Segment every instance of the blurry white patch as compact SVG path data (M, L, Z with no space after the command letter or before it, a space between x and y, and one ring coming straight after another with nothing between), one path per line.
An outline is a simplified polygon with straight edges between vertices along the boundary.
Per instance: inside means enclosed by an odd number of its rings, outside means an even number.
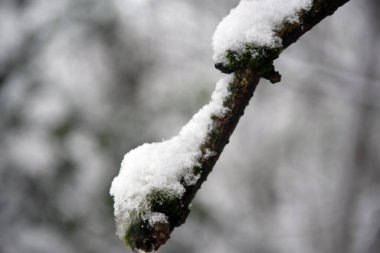
M56 160L55 162L56 153L55 146L51 144L50 140L48 135L44 133L30 132L28 133L21 133L7 136L5 145L7 148L8 158L13 161L16 167L21 169L27 174L34 176L45 175L53 172L51 169L55 166Z

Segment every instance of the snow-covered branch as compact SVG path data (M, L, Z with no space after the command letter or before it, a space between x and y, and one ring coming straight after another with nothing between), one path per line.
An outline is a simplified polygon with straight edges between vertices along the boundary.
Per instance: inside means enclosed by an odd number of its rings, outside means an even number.
M224 18L217 28L213 37L213 42L215 67L225 73L231 73L239 69L243 69L247 68L259 70L262 77L267 79L274 83L280 81L281 76L274 69L272 62L279 57L280 53L313 27L326 17L333 14L337 8L338 8L350 0L292 0L288 1L278 0L266 0L262 1L252 0L241 0L238 6L230 12L228 16Z
M189 211L189 204L213 168L250 100L261 77L268 79L272 82L279 82L280 74L274 70L273 62L286 47L293 43L303 34L349 0L242 0L239 4L219 25L213 37L215 67L226 73L234 73L222 78L217 84L210 103L202 108L182 129L179 135L160 143L145 144L131 151L125 155L119 175L114 179L110 192L114 199L114 208L117 226L117 233L121 239L135 250L148 251L156 250L168 240L173 229L184 223Z

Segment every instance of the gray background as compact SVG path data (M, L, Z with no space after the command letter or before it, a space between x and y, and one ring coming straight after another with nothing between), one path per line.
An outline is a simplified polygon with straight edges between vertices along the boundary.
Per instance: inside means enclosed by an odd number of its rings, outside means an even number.
M155 0L147 1L117 0L101 1L79 0L0 0L0 253L130 252L114 234L112 200L108 193L112 178L117 174L124 153L145 142L159 141L174 136L199 108L207 103L216 82L222 75L213 68L211 37L218 23L238 1L226 0ZM380 38L379 1L365 0L350 2L284 52L275 64L284 77L280 84L272 85L263 80L215 168L195 199L187 223L173 232L172 237L159 252L256 253L380 253Z

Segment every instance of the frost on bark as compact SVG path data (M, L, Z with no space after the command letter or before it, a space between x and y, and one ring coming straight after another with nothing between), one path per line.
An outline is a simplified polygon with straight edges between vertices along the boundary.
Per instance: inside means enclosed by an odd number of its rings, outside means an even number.
M280 53L327 16L331 15L341 6L350 0L313 0L307 9L299 9L294 15L298 19L286 19L280 24L276 26L275 36L280 39L280 43L273 47L260 46L252 44L243 45L242 51L226 50L223 61L215 63L215 67L225 73L232 73L225 85L226 92L211 101L207 108L209 117L204 136L196 144L195 151L191 149L195 160L180 173L176 175L179 185L166 188L153 186L144 191L142 200L131 207L126 208L122 206L130 200L123 195L122 178L114 180L111 192L115 200L115 213L118 226L118 234L126 244L136 251L150 252L156 250L168 240L174 228L184 223L189 213L189 206L195 195L211 171L223 150L250 100L261 78L267 79L274 83L280 81L281 75L273 68L273 61L279 57ZM188 135L181 131L180 136L163 143L144 145L138 150L132 151L125 162L128 163L133 155L137 157L144 156L144 152L152 152L153 148L157 146L167 150L170 143L175 141L179 142ZM189 124L193 123L198 120L196 115ZM215 108L215 100L220 100ZM151 157L157 153L149 153Z

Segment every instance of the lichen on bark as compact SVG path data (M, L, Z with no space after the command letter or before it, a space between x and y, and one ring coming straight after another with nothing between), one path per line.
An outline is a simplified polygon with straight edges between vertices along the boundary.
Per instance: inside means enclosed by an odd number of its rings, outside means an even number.
M245 44L243 48L237 51L232 50L228 50L225 54L225 62L219 62L215 64L215 67L224 73L232 73L238 70L242 70L247 68L254 69L259 72L262 77L269 80L273 83L279 82L281 78L280 74L275 70L273 63L274 60L277 59L282 50L282 47L273 47L275 48L258 46L250 43Z
M131 223L128 228L124 237L124 242L133 249L139 249L148 252L156 250L170 238L170 233L174 228L174 227L182 224L186 218L189 212L188 206L185 206L182 202L181 196L165 189L156 189L147 195L147 204L146 208L132 214L130 218L131 219ZM151 214L163 214L167 219L153 222L149 220Z

